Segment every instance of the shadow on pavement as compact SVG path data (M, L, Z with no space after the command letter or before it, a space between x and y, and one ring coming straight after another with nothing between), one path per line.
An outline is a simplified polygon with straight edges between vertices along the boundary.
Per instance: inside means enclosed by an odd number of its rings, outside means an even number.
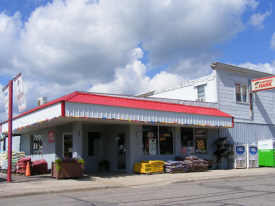
M105 178L116 178L129 176L144 175L142 174L134 174L123 172L118 171L120 172L102 171L104 172L97 172L85 173L83 177L84 178L69 178L78 181L95 181L96 179ZM56 178L51 177L51 176L50 172L49 174L44 174L36 175L26 176L23 174L12 174L11 177L11 182L24 182L43 181L65 181L69 179L62 179L56 180ZM7 173L1 173L0 171L0 183L7 183Z

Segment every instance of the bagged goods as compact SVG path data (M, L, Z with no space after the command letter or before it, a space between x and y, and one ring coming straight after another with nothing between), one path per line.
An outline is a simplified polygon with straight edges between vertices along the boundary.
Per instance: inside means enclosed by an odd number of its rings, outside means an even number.
M183 163L185 162L182 161L169 161L165 163L164 167L164 171L167 173L178 173L189 172L190 170L190 166Z
M21 159L17 161L16 166L17 168L16 173L18 173L25 174L26 170L27 164L29 161L31 172L31 174L44 174L48 173L48 165L46 161L47 160L42 159L40 160L36 160L32 162L31 159L32 158L27 157L25 158L21 158Z
M181 159L186 159L183 161L167 161L164 165L164 171L168 173L175 173L192 172L201 172L206 171L208 166L208 162L207 161L200 158L197 157L199 156L191 156L180 158L179 156L175 158L178 160Z
M11 172L14 173L16 172L16 163L20 158L21 157L25 157L25 152L20 152L12 151L12 161ZM0 153L0 165L2 172L6 172L8 168L8 153L7 151Z
M141 173L154 173L163 172L163 167L164 161L158 160L143 160L139 162L141 163L135 163L134 166L134 172Z
M32 166L31 169L32 174L44 174L48 173L48 165L45 159L40 159L42 160L37 160L32 162Z

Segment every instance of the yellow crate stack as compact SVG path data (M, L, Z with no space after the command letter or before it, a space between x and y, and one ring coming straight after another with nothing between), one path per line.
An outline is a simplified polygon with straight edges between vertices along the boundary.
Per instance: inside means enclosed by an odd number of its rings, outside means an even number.
M164 161L158 160L143 160L139 162L141 163L135 163L134 166L134 172L141 173L152 173L163 172L163 169Z

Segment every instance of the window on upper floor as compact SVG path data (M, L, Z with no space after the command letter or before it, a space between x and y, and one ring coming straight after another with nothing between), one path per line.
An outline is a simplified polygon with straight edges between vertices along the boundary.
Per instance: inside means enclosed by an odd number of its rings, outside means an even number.
M236 83L235 85L236 101L237 102L247 102L247 85L243 84Z
M203 101L204 103L205 99L205 85L199 85L201 86L197 86L197 89L198 97L197 101Z

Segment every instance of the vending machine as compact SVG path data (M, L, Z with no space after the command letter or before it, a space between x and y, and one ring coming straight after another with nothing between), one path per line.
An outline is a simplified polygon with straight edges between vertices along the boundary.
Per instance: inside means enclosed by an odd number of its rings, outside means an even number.
M275 145L275 140L273 139L269 139L271 140L262 140L258 141L258 152L259 152L258 156L259 166L270 166L274 167L275 163L275 159L274 161L275 155L274 151Z
M258 154L258 144L256 143L251 143L247 144L247 168L252 168L259 167Z
M156 155L157 153L157 148L156 139L149 139L149 154L152 155Z
M246 144L235 142L234 145L234 167L235 169L240 168L247 168L247 148Z

